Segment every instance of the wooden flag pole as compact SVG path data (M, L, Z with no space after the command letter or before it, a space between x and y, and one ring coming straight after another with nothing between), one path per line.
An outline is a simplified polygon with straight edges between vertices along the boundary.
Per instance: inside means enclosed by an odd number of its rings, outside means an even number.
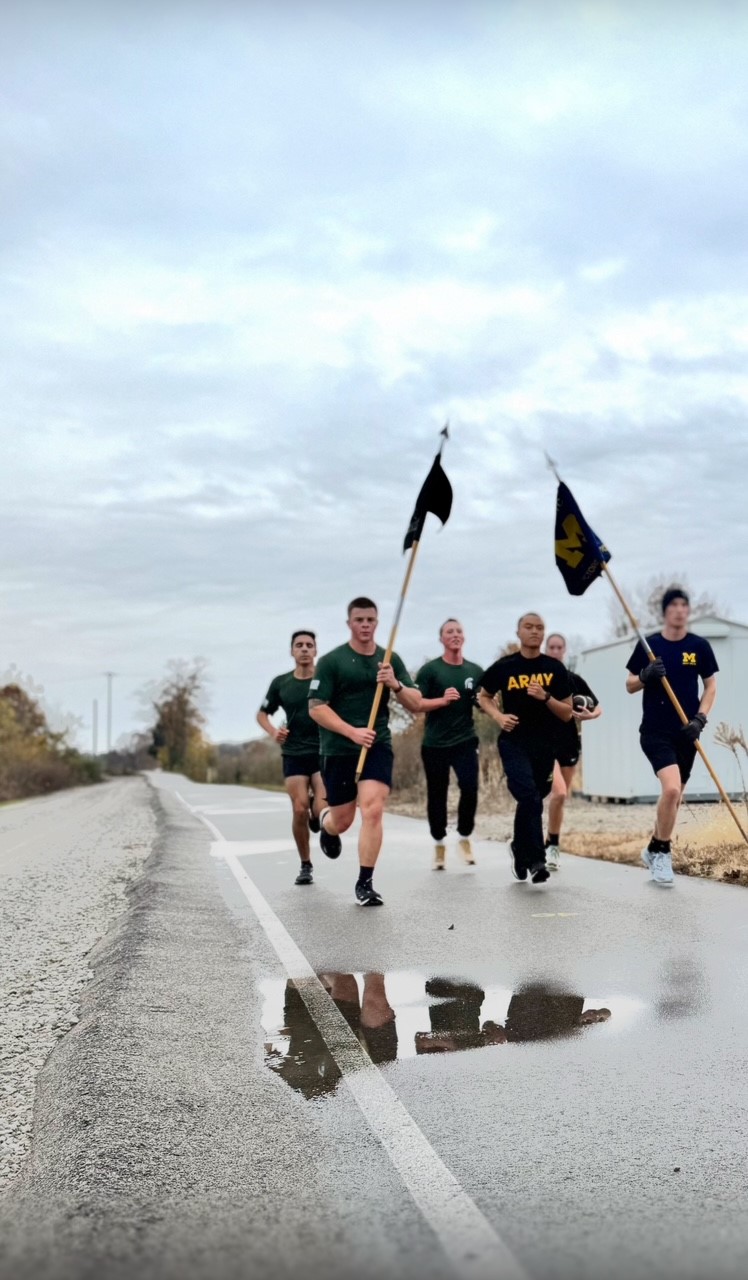
M395 645L397 632L419 547L419 541L414 541L411 548L411 553L408 563L399 600L383 660L383 664L388 664L391 660ZM367 726L370 730L374 728L382 698L385 686L380 682L376 688L371 710ZM362 747L358 759L355 778L357 783L360 779L368 751L367 747Z
M654 661L656 657L639 626L638 622L621 591L607 564L601 562L601 567L632 626L650 661ZM748 837L724 788L698 738L695 746L716 786L744 841L748 844ZM663 687L684 726L690 722L668 680L665 676L660 680Z

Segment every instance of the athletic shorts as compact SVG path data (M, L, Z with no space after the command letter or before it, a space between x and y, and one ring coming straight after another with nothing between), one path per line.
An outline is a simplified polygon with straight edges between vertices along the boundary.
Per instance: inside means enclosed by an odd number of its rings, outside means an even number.
M357 786L355 778L358 755L322 756L322 773L325 785L328 805L332 807L347 804L357 799ZM360 781L375 780L383 783L390 789L392 784L393 758L392 747L376 742L367 754Z
M556 749L555 759L559 765L563 768L576 766L580 757L580 753L578 749L572 751L571 747L561 746Z
M678 765L681 781L684 785L690 777L696 753L696 745L685 737L679 729L672 733L656 733L640 732L641 748L656 774L662 769L671 765Z
M321 764L319 756L315 754L290 756L285 754L282 758L283 774L284 778L304 776L311 778L313 774L321 772Z

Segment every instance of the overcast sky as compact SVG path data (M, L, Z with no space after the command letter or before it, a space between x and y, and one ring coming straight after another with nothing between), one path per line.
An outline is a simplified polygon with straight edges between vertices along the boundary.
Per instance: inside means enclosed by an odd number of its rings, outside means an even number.
M552 559L555 484L542 455L551 452L627 587L680 570L747 623L748 309L746 286L748 207L748 3L630 1L315 3L42 5L6 0L0 18L0 275L2 471L0 668L15 664L86 724L79 741L89 743L92 698L105 702L104 670L115 670L114 737L139 725L134 691L177 657L205 656L212 676L213 739L254 737L254 714L271 676L289 668L288 636L297 625L317 628L322 651L345 639L345 602L361 592L379 601L384 642L404 569L401 540L446 418L453 432L443 460L455 491L453 516L441 533L430 519L397 646L409 666L437 653L437 626L450 613L464 620L468 658L489 662L527 608L541 609L552 626L597 641L609 627L608 584L596 583L581 601L568 596Z

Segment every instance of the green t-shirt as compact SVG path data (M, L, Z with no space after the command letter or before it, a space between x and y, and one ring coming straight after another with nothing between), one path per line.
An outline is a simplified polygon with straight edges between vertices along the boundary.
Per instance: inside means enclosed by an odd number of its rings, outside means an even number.
M312 677L305 679L297 678L292 671L275 677L272 681L260 709L271 716L281 707L286 715L286 723L289 733L281 749L283 756L319 755L319 727L310 717L308 709L309 688L312 682Z
M460 691L460 698L442 708L427 712L423 743L427 747L451 747L477 738L473 716L475 693L480 685L483 669L475 663L465 660L459 665L449 665L441 656L422 665L416 677L416 682L424 699L440 698L448 688L454 687Z
M385 650L378 645L373 655L363 655L357 652L346 642L322 657L317 664L315 674L309 689L309 697L327 704L348 724L357 727L367 727L377 685L376 681L379 665L384 659ZM320 748L322 756L358 755L360 748L348 738L320 727ZM376 743L391 745L391 738L388 723L389 691L385 686L374 728L376 732ZM404 685L411 688L416 687L398 654L393 653L391 663L397 679Z

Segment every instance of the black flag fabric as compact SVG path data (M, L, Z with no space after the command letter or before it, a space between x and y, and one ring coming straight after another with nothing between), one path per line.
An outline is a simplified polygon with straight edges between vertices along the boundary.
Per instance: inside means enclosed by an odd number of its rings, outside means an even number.
M432 512L444 525L450 515L453 498L453 491L449 480L441 465L441 449L435 459L418 496L413 514L404 540L403 551L406 551L421 539L427 513ZM446 435L446 429L442 434Z
M602 572L602 565L611 559L610 553L586 521L571 492L563 482L559 482L557 494L555 532L555 561L570 594L580 597Z

